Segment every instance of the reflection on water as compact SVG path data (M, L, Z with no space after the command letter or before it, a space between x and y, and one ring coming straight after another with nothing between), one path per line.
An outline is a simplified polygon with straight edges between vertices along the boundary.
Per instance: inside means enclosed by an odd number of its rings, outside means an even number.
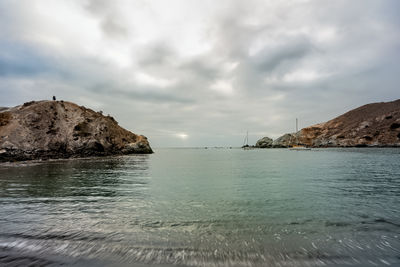
M148 182L143 178L148 171L148 156L142 154L140 157L128 158L121 157L100 159L88 159L57 161L46 163L40 163L34 162L26 164L18 163L14 166L7 168L7 165L0 167L2 174L0 181L0 197L55 197L82 196L99 196L108 197L117 196L124 193L124 190L117 190L123 184L143 184Z
M13 265L48 265L105 266L141 264L151 265L210 266L365 266L400 265L400 233L400 149L326 149L307 151L289 151L284 149L243 151L237 150L159 149L155 154L94 159L8 164L0 165L0 264Z

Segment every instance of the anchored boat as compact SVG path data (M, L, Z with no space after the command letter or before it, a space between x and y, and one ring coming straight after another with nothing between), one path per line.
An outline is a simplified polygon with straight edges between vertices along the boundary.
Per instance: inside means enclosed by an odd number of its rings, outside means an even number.
M302 144L299 144L297 134L296 136L296 145L292 145L292 147L289 147L289 150L310 150L312 149ZM296 134L298 131L298 120L296 117ZM291 141L290 143L292 143Z
M248 131L247 131L243 144L242 148L245 149L250 149L251 148L248 143Z
M310 150L312 149L303 145L295 145L291 147L290 146L289 150Z

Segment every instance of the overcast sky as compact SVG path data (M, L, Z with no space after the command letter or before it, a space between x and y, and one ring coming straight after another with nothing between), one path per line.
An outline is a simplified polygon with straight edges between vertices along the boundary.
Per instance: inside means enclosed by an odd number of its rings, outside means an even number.
M16 1L0 0L0 106L14 106L30 100L50 99L54 95L61 99L74 102L115 117L120 125L136 133L146 135L153 147L186 146L240 146L248 129L250 144L264 136L276 137L295 130L295 117L299 118L300 128L328 120L358 106L373 102L390 101L400 98L400 1L368 0L336 1L288 1L168 0L112 0Z

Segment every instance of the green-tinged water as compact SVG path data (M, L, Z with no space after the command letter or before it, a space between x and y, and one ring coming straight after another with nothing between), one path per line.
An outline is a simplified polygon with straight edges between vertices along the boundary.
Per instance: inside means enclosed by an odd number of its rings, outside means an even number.
M4 164L0 165L0 265L44 265L109 266L128 265L234 266L400 266L400 149L361 149L317 149L309 151L292 151L284 149L256 150L224 149L157 149L155 154L94 159Z

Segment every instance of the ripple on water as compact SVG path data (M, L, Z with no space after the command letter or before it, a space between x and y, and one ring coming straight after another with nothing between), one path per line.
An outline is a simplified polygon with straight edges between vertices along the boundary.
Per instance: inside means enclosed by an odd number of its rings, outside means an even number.
M0 166L0 265L28 265L119 266L124 265L235 266L369 266L399 265L400 187L400 153L394 150L330 149L295 153L285 150L244 151L240 150L167 150L158 150L154 155L121 157L84 160L58 161Z

